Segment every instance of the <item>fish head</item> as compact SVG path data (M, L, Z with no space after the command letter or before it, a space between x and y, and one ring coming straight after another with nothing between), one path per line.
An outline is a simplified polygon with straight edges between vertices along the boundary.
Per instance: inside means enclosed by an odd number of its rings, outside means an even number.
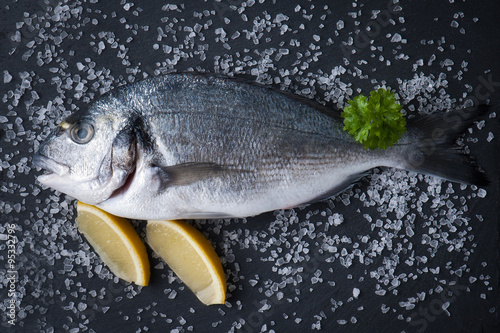
M59 124L40 145L38 153L34 157L33 161L35 166L45 169L45 173L38 177L39 182L71 196L83 202L95 205L111 197L113 193L125 184L129 175L133 173L135 166L135 148L134 139L128 125L127 118L113 106L108 103L96 103L87 109L75 112Z

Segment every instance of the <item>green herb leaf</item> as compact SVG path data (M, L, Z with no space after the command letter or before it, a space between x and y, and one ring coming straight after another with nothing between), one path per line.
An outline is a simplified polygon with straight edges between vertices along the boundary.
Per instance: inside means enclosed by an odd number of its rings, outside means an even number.
M401 111L402 107L396 101L395 94L391 91L383 89L379 89L376 91L371 91L369 99L362 95L357 96L350 100L341 115L344 119L344 130L351 134L356 140L364 145L368 149L385 149L395 144L406 131L406 121Z

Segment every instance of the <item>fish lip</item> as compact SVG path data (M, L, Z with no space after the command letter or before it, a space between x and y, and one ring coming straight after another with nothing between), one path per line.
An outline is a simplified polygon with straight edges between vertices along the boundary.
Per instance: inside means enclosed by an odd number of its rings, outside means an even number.
M56 161L50 158L39 153L36 153L33 158L33 164L37 167L45 170L46 172L43 176L48 175L55 174L59 176L63 176L69 172L69 167L66 165Z

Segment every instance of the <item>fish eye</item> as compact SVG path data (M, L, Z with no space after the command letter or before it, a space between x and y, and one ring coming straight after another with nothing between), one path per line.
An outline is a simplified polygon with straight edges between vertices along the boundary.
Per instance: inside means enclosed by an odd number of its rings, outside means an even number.
M85 122L81 122L76 124L71 128L70 135L71 138L75 143L82 144L88 143L93 137L94 133L94 127L89 123Z

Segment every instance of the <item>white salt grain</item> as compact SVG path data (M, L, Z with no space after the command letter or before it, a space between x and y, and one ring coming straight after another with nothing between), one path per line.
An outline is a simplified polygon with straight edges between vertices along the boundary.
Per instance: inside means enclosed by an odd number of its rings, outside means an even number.
M11 82L12 78L12 75L6 70L4 70L3 82L6 83L7 83Z
M395 33L391 39L391 42L401 42L402 38L400 34L399 33Z

